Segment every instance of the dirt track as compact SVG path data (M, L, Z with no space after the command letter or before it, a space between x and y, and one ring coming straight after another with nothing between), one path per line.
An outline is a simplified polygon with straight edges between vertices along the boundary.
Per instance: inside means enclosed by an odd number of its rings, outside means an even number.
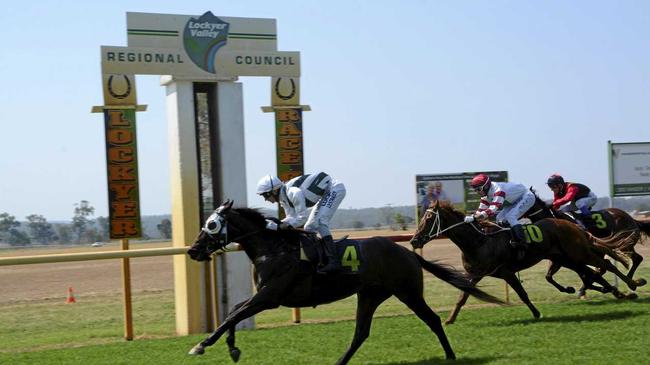
M49 264L39 264L12 266L0 266L0 305L14 302L65 298L68 287L72 287L76 296L93 295L116 295L121 293L121 260L117 259ZM131 259L132 289L134 293L146 290L173 290L173 268L171 255L158 257L138 258ZM448 240L438 240L427 245L424 251L424 256L429 259L435 259L461 268L460 253L457 247ZM69 249L65 250L37 250L0 252L0 256L34 255L51 253L77 252L81 249ZM650 258L650 246L647 241L645 245L637 245L637 251L646 258ZM118 249L114 246L99 248L82 248L81 250L93 252L100 250ZM356 236L377 234L381 232L364 232ZM403 232L383 231L382 234L399 234ZM157 245L149 245L145 247L161 247ZM144 248L144 246L137 246L131 248ZM641 265L647 265L646 261Z

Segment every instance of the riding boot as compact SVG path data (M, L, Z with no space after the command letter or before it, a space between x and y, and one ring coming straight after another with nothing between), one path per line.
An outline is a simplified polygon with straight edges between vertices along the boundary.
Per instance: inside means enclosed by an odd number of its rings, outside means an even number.
M336 248L335 244L331 235L327 235L322 238L321 241L324 253L327 258L327 265L322 266L318 269L318 273L323 274L331 273L341 271L341 266L336 256Z
M510 228L511 238L510 245L517 250L517 259L520 260L524 258L528 245L526 244L526 240L523 228L521 224L516 224Z

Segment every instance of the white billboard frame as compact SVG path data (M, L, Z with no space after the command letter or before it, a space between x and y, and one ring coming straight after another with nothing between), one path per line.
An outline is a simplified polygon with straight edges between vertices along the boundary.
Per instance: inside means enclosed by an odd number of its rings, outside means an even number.
M616 197L650 195L650 142L641 142L613 143L608 141L609 182L610 184L610 197Z

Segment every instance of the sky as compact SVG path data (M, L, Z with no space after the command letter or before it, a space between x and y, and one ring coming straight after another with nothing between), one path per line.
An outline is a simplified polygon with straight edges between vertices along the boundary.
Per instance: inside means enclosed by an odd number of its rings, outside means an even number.
M6 211L20 220L30 214L41 214L51 221L71 219L75 203L86 199L96 210L96 216L108 215L103 115L89 113L92 105L102 105L100 45L126 46L126 12L200 15L209 10L217 16L272 18L277 19L279 50L301 52L301 103L311 105L303 120L305 172L324 171L345 184L348 192L340 208L358 208L415 204L414 175L507 170L510 180L535 187L544 199L552 196L545 184L548 175L559 172L568 180L585 183L600 197L609 193L607 142L650 142L650 69L650 2L644 1L338 1L129 1L101 2L56 1L8 2L0 14L2 48L0 52L0 213ZM142 215L171 213L165 90L157 76L137 76L138 103L148 105L148 110L137 115L141 208ZM270 105L270 78L243 78L248 206L272 207L253 193L259 177L275 172L275 140L273 115L261 112L260 106Z

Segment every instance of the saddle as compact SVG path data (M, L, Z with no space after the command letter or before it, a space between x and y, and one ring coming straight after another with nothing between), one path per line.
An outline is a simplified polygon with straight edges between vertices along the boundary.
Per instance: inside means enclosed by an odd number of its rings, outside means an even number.
M574 221L574 223L582 223L583 228L595 236L600 238L609 236L612 234L612 230L615 225L614 217L606 210L599 210L597 211L592 211L589 219L584 219L580 214L574 213L567 213Z
M336 249L336 257L341 263L343 270L342 272L348 274L358 274L362 267L361 253L358 240L350 240L347 235L334 241ZM305 234L300 236L300 258L301 260L310 262L315 270L319 263L325 263L327 259L323 249L323 245L315 234Z

